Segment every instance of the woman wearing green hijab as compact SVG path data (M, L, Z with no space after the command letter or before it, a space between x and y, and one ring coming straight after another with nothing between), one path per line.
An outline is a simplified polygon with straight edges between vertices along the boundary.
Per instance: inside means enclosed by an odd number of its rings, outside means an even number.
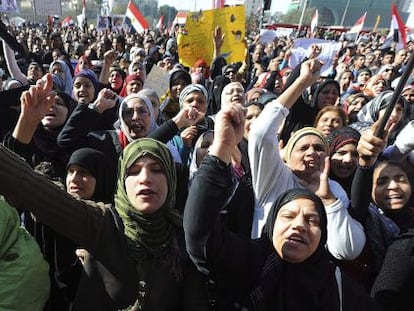
M209 310L204 279L191 263L186 252L181 217L175 209L175 191L176 179L174 163L167 146L153 139L144 138L130 143L124 150L120 159L115 206L92 203L75 199L32 170L4 147L0 146L0 179L9 181L0 185L0 192L18 208L30 211L36 216L38 220L71 239L88 251L84 264L84 273L75 299L74 310L117 310L121 309L134 310Z

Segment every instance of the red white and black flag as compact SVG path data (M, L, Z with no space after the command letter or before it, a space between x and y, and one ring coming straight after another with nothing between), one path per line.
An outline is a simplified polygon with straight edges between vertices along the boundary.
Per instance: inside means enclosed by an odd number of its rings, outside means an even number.
M397 42L396 49L397 51L403 48L406 48L407 44L407 33L406 28L399 13L395 3L392 3L391 9L392 15L391 21L390 30L381 48L385 49L390 47L392 42Z

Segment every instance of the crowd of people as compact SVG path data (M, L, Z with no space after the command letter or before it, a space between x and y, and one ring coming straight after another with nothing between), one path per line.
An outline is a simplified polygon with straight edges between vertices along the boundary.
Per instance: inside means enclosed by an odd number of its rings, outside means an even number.
M380 35L372 34L368 42L355 42L336 36L343 49L333 58L329 75L321 75L321 46L311 43L306 57L294 68L288 67L295 39L281 36L265 43L259 34L246 36L246 60L230 64L220 51L226 36L218 24L211 37L214 50L211 64L200 57L190 68L181 64L177 44L177 29L172 33L149 30L142 33L34 25L29 23L19 27L0 25L0 35L2 39L0 113L0 310L73 310L345 310L411 310L414 285L414 207L412 186L414 169L414 72L410 74L394 104L394 93L414 49L414 42L408 42L406 48L382 47ZM155 67L169 75L169 85L162 93L149 87L146 81ZM392 108L381 137L376 132L388 107Z

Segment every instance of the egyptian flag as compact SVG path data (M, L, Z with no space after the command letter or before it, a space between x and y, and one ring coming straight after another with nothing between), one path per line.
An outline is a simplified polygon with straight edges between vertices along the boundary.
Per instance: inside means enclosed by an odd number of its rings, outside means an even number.
M164 28L164 17L165 16L161 15L155 27L155 28L160 30L161 32Z
M395 3L392 3L391 9L392 15L390 30L381 48L385 49L390 47L393 41L397 43L396 48L397 51L403 48L406 48L407 44L407 37L406 28L398 11Z
M312 18L310 28L311 34L310 32L310 37L312 38L314 37L314 33L318 24L318 10L316 9Z
M130 19L131 24L138 33L141 33L148 29L148 24L144 17L142 15L137 6L131 1L129 1L125 15Z
M364 14L364 15L361 16L354 25L345 35L346 40L349 41L356 41L357 38L360 32L362 31L367 13L366 11Z

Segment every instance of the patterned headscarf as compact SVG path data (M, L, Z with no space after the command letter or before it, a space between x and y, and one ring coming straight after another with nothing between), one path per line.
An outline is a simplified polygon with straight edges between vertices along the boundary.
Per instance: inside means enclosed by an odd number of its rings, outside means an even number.
M294 147L297 142L303 137L309 135L313 135L318 137L322 140L324 147L325 152L328 154L329 147L326 139L322 133L318 130L316 128L310 127L305 127L301 129L294 132L288 141L286 146L284 150L285 152L285 159L287 163L290 159L291 154Z
M156 140L148 138L143 138L130 143L124 150L120 158L119 167L119 175L117 183L117 190L115 196L115 206L124 224L124 232L127 239L129 249L132 257L137 260L141 259L146 252L156 256L161 255L172 245L174 227L182 227L182 218L175 209L176 191L176 172L174 163L168 147L164 144ZM161 166L167 180L168 190L167 197L163 205L156 211L150 214L140 212L134 208L128 198L125 185L126 178L128 177L128 170L136 161L143 157L149 157L157 161Z
M390 104L393 93L393 91L385 91L381 93L376 97L365 105L363 107L358 114L358 121L363 122L373 123L377 121L379 117L379 112ZM405 113L407 107L405 98L401 95L399 98L399 102L403 107Z
M179 101L180 109L182 109L184 101L184 100L186 97L188 95L193 92L197 91L202 93L204 96L206 100L206 104L207 106L209 102L208 99L208 93L206 89L203 85L199 84L189 84L182 90L179 97Z
M327 140L329 144L329 155L331 156L339 149L344 146L348 144L352 144L357 145L360 138L360 133L354 129L347 126L344 126L344 127L336 129L329 134L327 138Z

